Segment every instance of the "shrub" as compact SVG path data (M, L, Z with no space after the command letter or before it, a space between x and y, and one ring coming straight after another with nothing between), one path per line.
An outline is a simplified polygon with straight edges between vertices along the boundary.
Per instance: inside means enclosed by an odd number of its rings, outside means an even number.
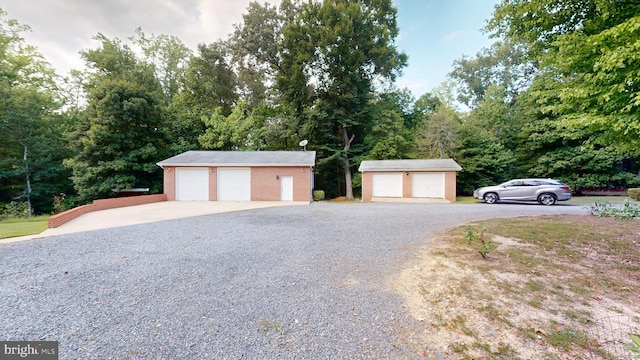
M28 216L28 204L25 202L13 201L5 205L1 215L2 218L24 218Z
M313 200L316 201L321 201L325 199L325 192L322 190L317 190L313 191Z
M628 188L628 193L629 197L635 200L640 201L640 188L630 188L629 190Z

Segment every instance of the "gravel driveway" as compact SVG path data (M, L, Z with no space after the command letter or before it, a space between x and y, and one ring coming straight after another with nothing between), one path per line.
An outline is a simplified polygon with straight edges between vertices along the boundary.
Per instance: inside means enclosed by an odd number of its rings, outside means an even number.
M422 325L404 313L402 297L395 292L392 281L419 247L428 243L430 237L459 224L486 218L541 214L586 213L584 207L559 204L551 207L513 204L401 204L385 203L363 204L314 203L307 206L282 207L203 216L73 234L0 245L0 340L59 340L60 359L230 359L296 358L305 359L350 358L413 358L417 356L411 340Z

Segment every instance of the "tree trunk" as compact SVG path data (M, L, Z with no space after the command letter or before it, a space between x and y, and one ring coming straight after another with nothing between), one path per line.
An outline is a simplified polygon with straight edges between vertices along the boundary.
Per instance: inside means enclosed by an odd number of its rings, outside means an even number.
M343 125L343 142L344 140L343 166L345 177L345 187L346 195L345 193L346 200L354 200L352 185L352 176L350 166L350 162L348 152L350 145L354 139L355 135L354 133L350 139L348 136L347 127Z
M30 180L30 173L28 159L28 146L25 144L23 144L24 149L23 156L25 171L26 182L27 188L27 195L26 195L28 207L28 217L30 218L32 215L31 192L32 193L31 185Z

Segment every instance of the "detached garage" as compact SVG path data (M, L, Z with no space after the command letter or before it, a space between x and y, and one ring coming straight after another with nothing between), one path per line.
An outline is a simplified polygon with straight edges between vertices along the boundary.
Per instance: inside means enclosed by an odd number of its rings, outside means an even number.
M313 168L315 164L315 151L189 151L160 162L156 164L164 169L164 192L170 201L311 201L313 186Z
M441 200L451 202L456 202L456 172L462 169L453 159L425 159L421 160L383 160L363 161L358 169L362 174L362 194L363 202L398 200Z

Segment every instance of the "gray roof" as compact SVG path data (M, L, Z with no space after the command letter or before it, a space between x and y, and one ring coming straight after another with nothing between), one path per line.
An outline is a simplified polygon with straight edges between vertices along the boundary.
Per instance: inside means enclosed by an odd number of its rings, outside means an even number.
M172 166L310 166L315 166L315 151L188 151L157 163L159 167Z
M380 171L459 171L463 169L452 159L424 159L410 160L404 159L402 160L370 160L362 161L359 168L359 172Z

